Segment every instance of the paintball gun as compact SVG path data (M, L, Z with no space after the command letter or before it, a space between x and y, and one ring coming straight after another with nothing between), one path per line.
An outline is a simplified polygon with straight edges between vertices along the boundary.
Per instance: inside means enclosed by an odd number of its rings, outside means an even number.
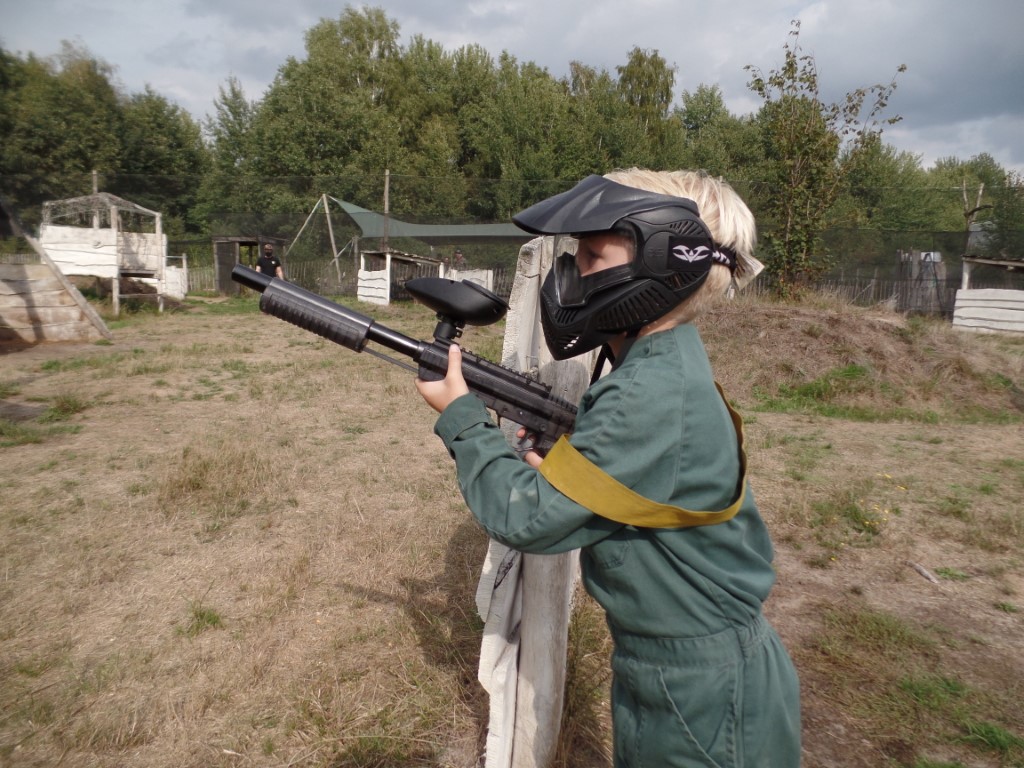
M501 320L508 308L507 303L495 294L471 282L428 277L410 279L404 286L414 298L436 313L438 321L431 341L419 341L382 325L359 313L286 281L266 275L240 264L233 267L232 280L261 293L259 306L262 311L357 352L365 351L416 373L420 379L428 381L443 379L447 373L449 345L461 335L465 325L484 326ZM572 431L577 410L575 405L552 394L550 386L464 350L462 372L468 387L499 419L506 419L523 427L532 443L519 448L546 454L560 435ZM373 342L412 359L419 367L414 367L366 346Z

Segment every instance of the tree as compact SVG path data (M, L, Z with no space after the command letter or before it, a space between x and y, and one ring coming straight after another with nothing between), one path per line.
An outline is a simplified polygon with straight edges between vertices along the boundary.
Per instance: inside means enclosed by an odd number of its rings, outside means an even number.
M1007 172L1001 183L992 188L993 205L991 223L991 236L986 249L989 255L995 258L1012 258L1019 259L1024 257L1024 176L1016 172Z
M396 213L424 215L439 218L458 218L464 214L466 206L466 192L459 168L462 150L459 126L455 119L456 78L455 57L447 53L441 45L416 35L395 61L395 85L390 89L391 99L388 109L399 129L399 140L407 150L404 168L396 169L423 179L419 184L411 180L392 185L391 206Z
M1006 171L986 152L964 161L953 158L944 158L936 163L935 173L944 183L956 188L960 228L964 233L964 253L979 250L994 258L1015 258L1021 254L1024 246L1024 191L1020 174ZM972 231L980 230L985 233L978 246L972 243Z
M570 76L563 84L569 97L567 120L567 146L562 158L562 178L577 179L592 173L602 173L613 167L653 165L652 141L642 123L637 120L634 108L623 95L621 84L604 69L599 70L575 61L570 63Z
M244 211L253 210L260 185L253 175L254 153L252 133L257 105L247 99L238 78L231 77L219 89L218 96L214 103L215 115L205 118L203 129L210 143L211 169L202 181L193 215L196 219L208 223L216 219L225 211Z
M683 91L681 106L676 108L674 115L682 131L681 140L683 144L678 166L703 169L716 175L731 178L743 176L751 166L760 164L762 160L757 129L752 120L735 117L727 110L719 87L700 84L695 92Z
M199 184L209 168L210 154L203 141L200 127L184 109L170 103L147 86L143 93L130 96L123 108L123 127L120 172L116 180L116 188L110 190L144 206L164 213L165 229L171 233L183 231L189 213L196 201Z
M745 68L753 76L747 86L764 101L758 115L765 155L762 177L773 193L762 197L762 212L767 214L768 228L763 238L768 248L766 267L777 291L784 294L803 285L825 272L831 264L828 256L820 251L820 237L829 211L842 190L842 184L850 168L855 166L874 136L881 134L881 125L896 123L900 118L879 118L896 86L895 78L888 84L877 84L850 92L839 103L827 104L821 100L816 65L813 56L802 54L799 44L799 21L793 21L792 42L784 45L784 62L780 68L764 74L753 65Z
M94 170L110 173L118 170L121 149L122 117L119 93L111 83L112 68L83 49L64 42L60 54L50 59L38 59L30 54L24 61L4 55L4 80L8 89L4 94L4 139L0 148L0 173L7 177L9 195L21 212L26 225L36 223L42 201L86 194L91 190L90 173Z
M487 204L492 218L505 221L518 210L535 201L533 190L523 181L561 178L561 169L566 163L565 148L571 145L572 127L569 115L570 98L564 86L535 64L520 64L513 56L504 52L500 57L496 73L495 90L488 98L463 110L464 120L463 130L466 141L480 160L478 167L484 178L501 179L504 183L491 190Z
M656 129L666 118L672 100L675 76L675 69L669 66L656 50L648 51L635 47L630 51L627 63L616 68L619 78L619 87L624 99L634 110L637 117L645 131Z
M270 185L261 194L267 206L276 211L304 211L325 187L347 200L366 206L380 205L385 168L400 172L408 168L400 128L394 118L393 105L400 101L398 27L379 9L356 10L348 6L338 20L323 20L306 33L306 59L288 59L266 93L255 116L252 131L252 173L265 177L288 177L292 182Z
M845 152L839 163L846 168L844 188L828 218L830 226L850 226L866 229L896 231L931 231L936 229L939 217L939 199L929 190L927 173L921 168L919 157L909 152L899 151L881 141L881 137L876 134L866 138L856 158Z
M497 73L494 60L487 51L478 45L472 44L456 50L452 57L453 69L452 96L453 121L458 131L460 152L457 164L462 174L471 178L483 178L482 165L485 161L480 152L480 148L471 141L472 119L478 105L487 101L497 90Z

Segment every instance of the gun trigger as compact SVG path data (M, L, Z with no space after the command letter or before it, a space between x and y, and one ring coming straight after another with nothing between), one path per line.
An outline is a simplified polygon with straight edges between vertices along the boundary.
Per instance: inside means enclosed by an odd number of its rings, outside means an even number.
M514 449L517 455L521 457L534 449L535 445L535 440L528 434L518 440Z

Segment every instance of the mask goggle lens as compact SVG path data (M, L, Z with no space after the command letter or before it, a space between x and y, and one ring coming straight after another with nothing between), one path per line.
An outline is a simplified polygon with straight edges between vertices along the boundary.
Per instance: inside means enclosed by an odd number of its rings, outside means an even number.
M580 272L576 256L579 245L579 239L570 235L555 235L554 240L554 251L556 255L553 267L558 304L564 308L576 308L584 306L596 292L627 281L633 277L635 268L633 264L626 264L583 276Z

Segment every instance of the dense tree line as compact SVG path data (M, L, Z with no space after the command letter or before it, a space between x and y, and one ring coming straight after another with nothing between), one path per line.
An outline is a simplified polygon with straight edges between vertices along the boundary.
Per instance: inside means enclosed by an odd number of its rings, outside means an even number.
M618 167L701 168L730 180L750 202L760 223L765 258L780 284L798 283L829 267L821 233L835 227L865 232L964 232L969 222L990 222L990 248L1019 250L1024 209L1021 180L986 155L945 159L926 170L916 155L897 151L883 141L883 128L900 118L888 112L899 72L891 81L856 90L834 105L822 101L813 58L801 53L796 22L777 69L748 68L751 89L762 101L756 114L731 115L716 85L704 85L675 97L676 69L656 51L634 48L614 73L573 61L565 78L503 52L497 59L475 44L451 50L415 34L403 46L397 24L380 9L348 7L337 19L324 19L306 32L304 59L288 58L261 99L251 101L235 78L226 79L210 114L201 123L157 93L125 94L116 84L111 65L68 43L52 60L17 56L0 49L0 188L32 225L42 201L89 193L89 173L99 171L103 189L165 214L166 230L178 238L206 236L229 219L236 223L306 213L322 192L379 211L387 170L390 174L389 206L398 217L431 222L501 221L542 196L564 189L580 177ZM930 248L905 236L904 247Z

